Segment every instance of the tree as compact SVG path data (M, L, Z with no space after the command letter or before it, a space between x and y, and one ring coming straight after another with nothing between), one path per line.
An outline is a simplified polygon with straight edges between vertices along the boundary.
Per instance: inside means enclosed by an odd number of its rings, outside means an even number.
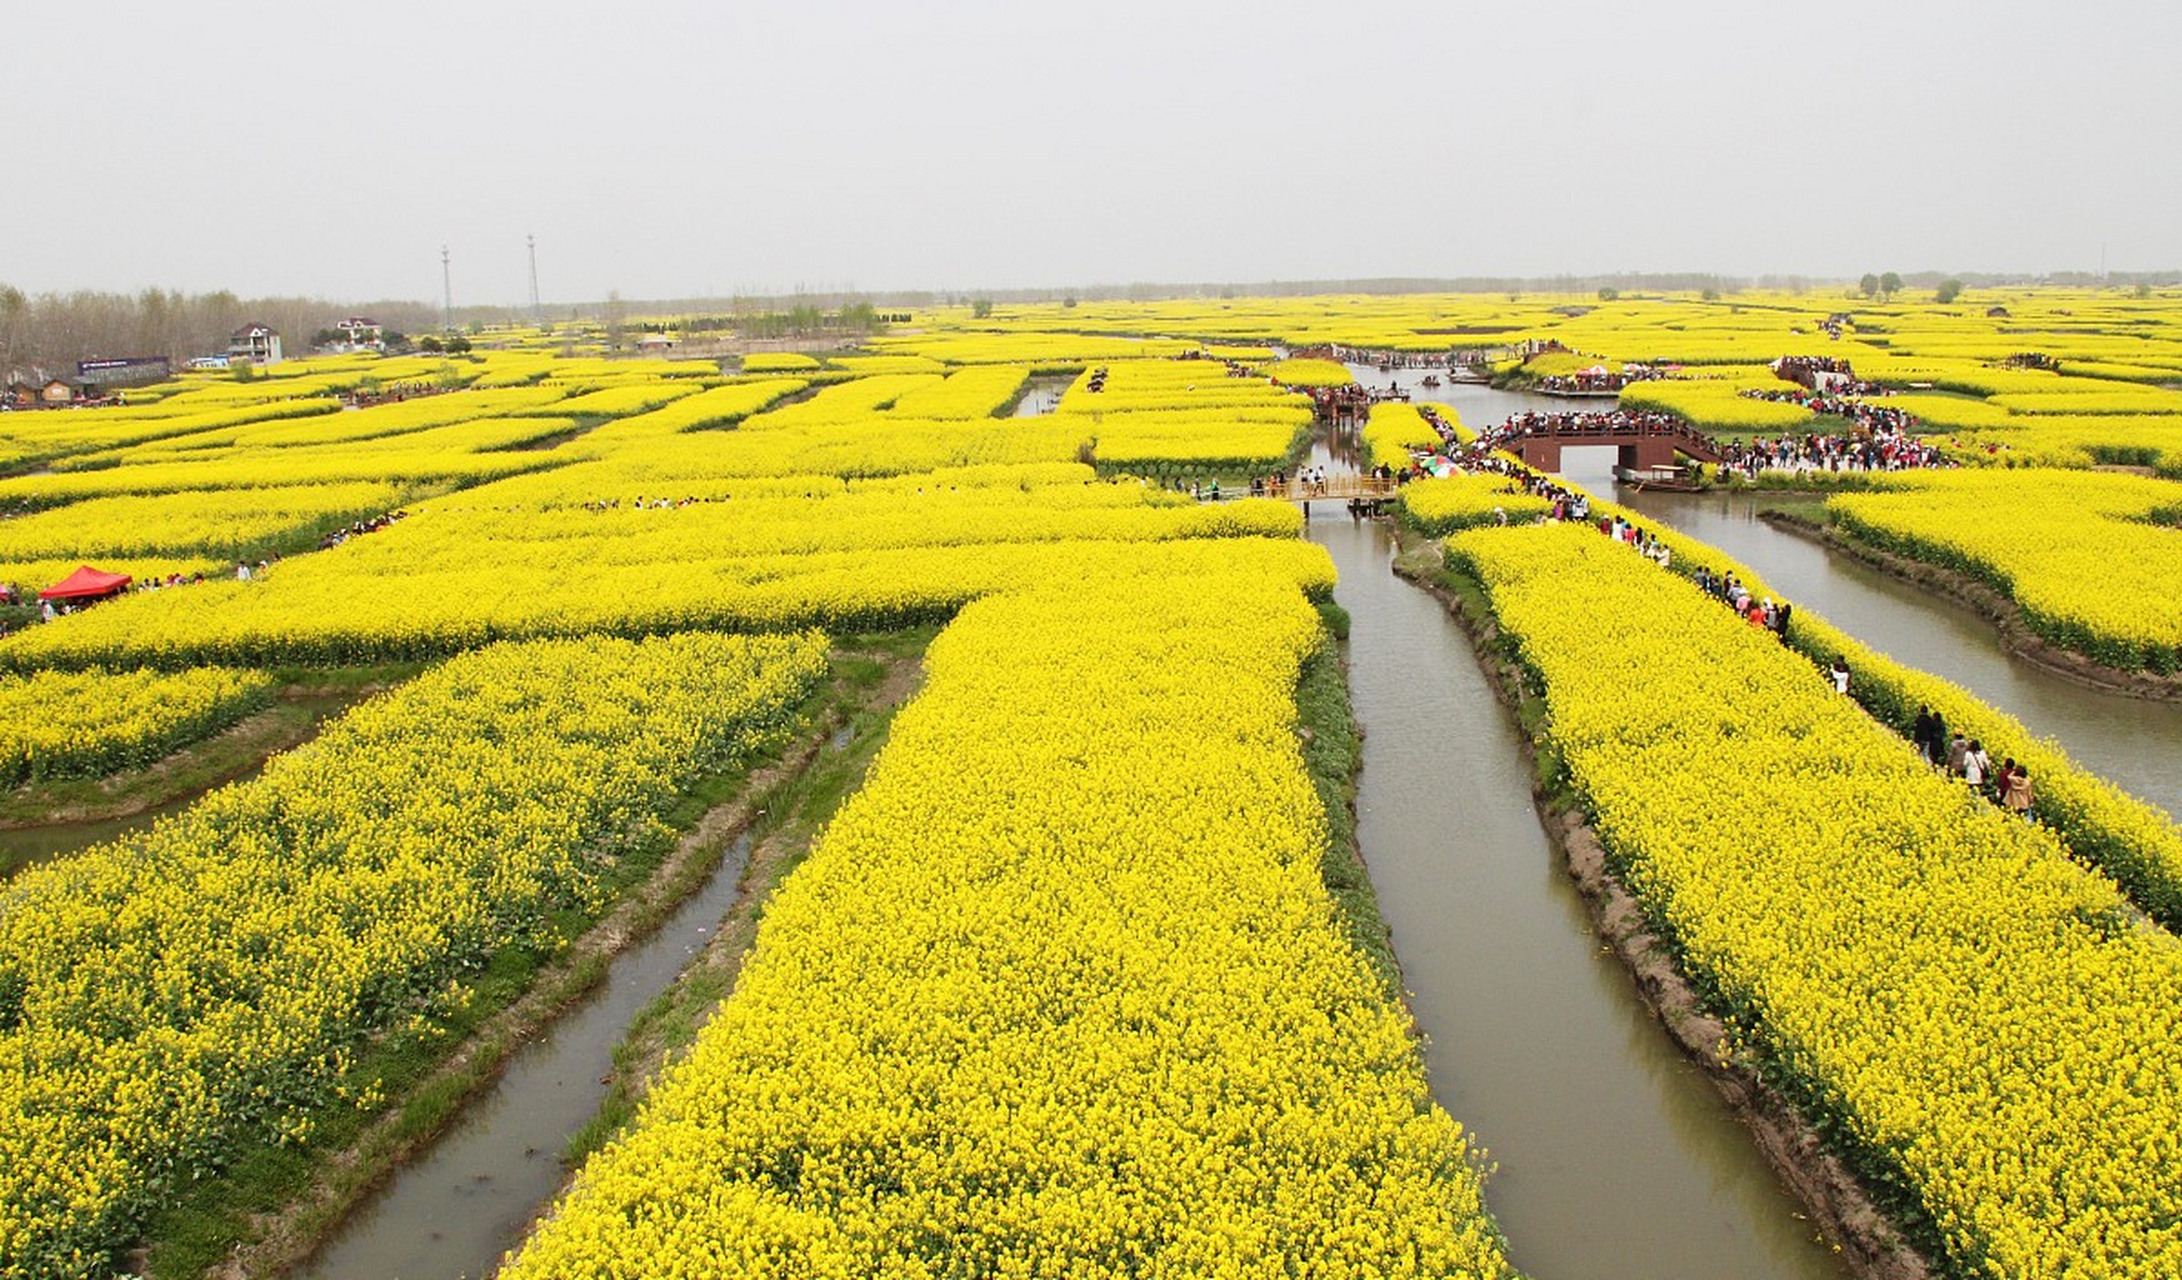
M1711 302L1718 301L1721 295L1718 289L1709 287L1701 290L1700 297L1702 301Z
M618 351L624 346L625 336L626 308L618 291L610 291L607 297L603 314L608 349Z
M1903 282L1899 274L1891 271L1881 275L1879 282L1879 292L1884 297L1890 297L1901 290Z
M993 312L993 302L988 298L980 298L973 300L971 306L973 318L982 319L989 318Z
M421 337L417 340L417 346L420 351L432 354L437 354L443 351L443 344L437 336L428 334Z
M868 301L860 301L843 305L839 314L839 324L843 329L864 333L874 332L883 327L874 306Z
M1960 279L1949 278L1944 280L1938 285L1934 301L1942 305L1950 304L1956 301L1963 289L1963 283Z
M1858 291L1863 297L1870 298L1878 294L1880 290L1880 279L1876 274L1867 272L1859 280Z
M469 354L472 349L472 343L467 336L456 334L447 338L442 345L442 349L448 354Z
M1618 300L1619 296L1618 289L1610 287L1602 287L1597 290L1597 297L1602 302L1612 302Z

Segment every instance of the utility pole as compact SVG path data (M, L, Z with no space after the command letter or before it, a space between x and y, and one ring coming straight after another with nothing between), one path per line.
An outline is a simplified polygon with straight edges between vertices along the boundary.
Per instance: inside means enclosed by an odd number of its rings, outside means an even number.
M535 242L535 234L527 234L526 241L529 251L530 285L530 307L534 326L543 327L542 315L537 278Z
M450 256L448 247L443 244L442 253L443 279L443 329L450 331L454 329L452 302Z

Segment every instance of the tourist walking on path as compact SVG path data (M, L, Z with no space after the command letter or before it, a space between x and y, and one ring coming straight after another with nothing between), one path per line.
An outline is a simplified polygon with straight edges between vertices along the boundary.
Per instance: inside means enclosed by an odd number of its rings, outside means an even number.
M1982 792L1986 781L1992 770L1992 763L1979 741L1971 740L1963 758L1961 773L1964 780L1971 790Z
M2032 785L2027 767L2010 760L2003 774L2000 796L2000 803L2010 812L2028 819L2033 801Z

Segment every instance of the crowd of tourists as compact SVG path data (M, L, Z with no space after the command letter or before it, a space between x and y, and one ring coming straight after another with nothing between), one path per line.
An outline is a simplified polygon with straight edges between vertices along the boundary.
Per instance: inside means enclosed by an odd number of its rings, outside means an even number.
M1732 572L1720 574L1701 567L1692 575L1692 580L1711 597L1725 604L1754 627L1768 631L1785 641L1788 634L1793 608L1788 602L1758 596ZM1846 667L1837 660L1835 670L1839 674L1830 676L1838 692L1846 692Z
M1631 365L1618 372L1594 371L1579 371L1567 374L1546 375L1535 380L1529 389L1548 394L1614 394L1635 382L1663 379L1666 374L1649 366Z
M1942 715L1922 704L1912 728L1912 740L1927 763L1962 782L1971 790L2020 816L2029 816L2034 798L2029 768L2007 757L1996 767L1979 740L1967 738L1959 729L1950 731Z
M357 389L343 396L343 404L349 408L365 408L445 393L453 388L433 382L404 382L369 390Z
M1391 372L1398 369L1437 369L1468 366L1472 361L1475 353L1458 353L1447 351L1414 352L1373 349L1334 344L1327 344L1297 349L1292 354L1294 358L1326 359L1345 364L1357 364L1375 367L1382 372Z
M1958 465L1934 445L1928 444L1896 426L1878 424L1851 434L1784 434L1776 438L1757 437L1748 442L1717 445L1723 456L1720 479L1727 480L1729 473L1738 471L1751 481L1763 470L1798 472L1891 471L1952 467Z
M1682 435L1691 433L1687 423L1674 415L1658 411L1617 409L1594 412L1526 412L1510 416L1498 426L1481 433L1476 444L1487 450L1507 448L1524 438L1594 436L1598 435L1627 436L1658 434Z
M355 522L344 528L331 531L321 537L318 546L319 550L327 550L340 545L353 538L382 530L407 516L406 510L397 510L389 513L383 513L369 519Z
M1913 431L1920 421L1908 410L1856 397L1798 390L1750 388L1741 393L1746 398L1796 405L1814 413L1837 416L1853 421L1860 430L1868 432L1884 431L1899 434Z

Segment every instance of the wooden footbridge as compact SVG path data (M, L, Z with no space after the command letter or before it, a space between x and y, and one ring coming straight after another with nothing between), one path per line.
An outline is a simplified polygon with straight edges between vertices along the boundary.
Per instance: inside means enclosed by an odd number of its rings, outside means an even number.
M1362 474L1328 475L1324 480L1315 483L1292 479L1286 486L1268 485L1262 496L1293 502L1363 498L1392 498L1400 488L1394 479L1381 479Z
M1400 486L1395 479L1353 473L1329 476L1317 483L1294 478L1284 485L1268 483L1258 491L1242 488L1222 491L1222 498L1263 497L1306 505L1320 501L1346 501L1357 511L1375 511L1398 495Z

